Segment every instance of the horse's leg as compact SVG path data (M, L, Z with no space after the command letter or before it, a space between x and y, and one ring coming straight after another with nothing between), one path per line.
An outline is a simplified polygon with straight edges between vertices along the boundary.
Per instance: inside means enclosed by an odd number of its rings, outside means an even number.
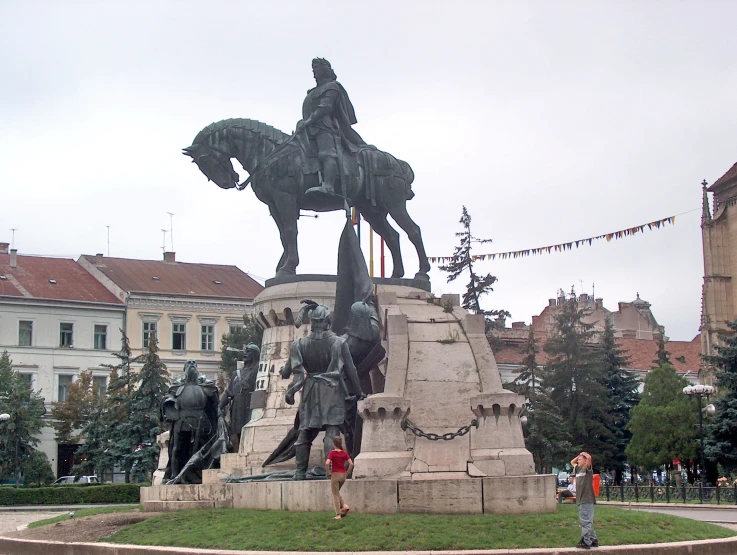
M392 256L393 270L391 278L400 278L404 276L404 271L400 248L400 240L399 233L391 226L387 220L387 211L372 207L360 207L362 216L368 221L371 226L384 240Z
M268 203L270 214L277 226L279 233L283 249L283 252L277 265L275 276L284 275L280 273L284 265L287 255L287 243L285 239L284 227L281 218L279 209L273 200L269 203Z
M406 207L406 201L395 204L389 208L389 213L396 223L407 233L408 237L416 249L419 260L419 272L416 274L415 279L429 280L428 273L430 269L430 265L427 257L422 239L420 227L413 221L407 212Z
M298 209L295 196L291 194L278 192L273 195L274 204L270 207L274 218L279 220L278 223L282 243L284 247L284 252L281 265L277 272L277 276L295 275L299 260L297 242L297 223Z

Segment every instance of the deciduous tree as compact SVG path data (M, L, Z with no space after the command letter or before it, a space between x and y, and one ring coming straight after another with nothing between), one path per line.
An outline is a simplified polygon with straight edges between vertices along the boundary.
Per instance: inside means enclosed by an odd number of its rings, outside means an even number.
M79 443L81 439L81 433L89 421L91 415L97 403L98 397L97 392L92 389L92 371L82 371L75 382L69 385L68 389L67 398L64 402L55 403L52 410L53 426L56 431L56 438L59 443L68 444Z
M662 465L670 466L673 460L689 461L694 460L697 454L698 437L697 432L697 411L694 404L682 391L689 381L677 375L673 367L666 364L650 371L645 379L644 388L638 404L632 409L630 421L627 426L632 435L630 442L625 451L629 462L652 471Z

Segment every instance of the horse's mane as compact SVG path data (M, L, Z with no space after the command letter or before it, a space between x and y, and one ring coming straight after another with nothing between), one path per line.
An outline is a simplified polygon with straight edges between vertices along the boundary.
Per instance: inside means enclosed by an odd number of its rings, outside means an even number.
M196 136L193 144L201 143L207 140L209 136L220 131L231 128L241 128L261 135L278 143L288 138L289 135L271 126L256 120L241 118L232 118L212 123L207 126L201 131Z

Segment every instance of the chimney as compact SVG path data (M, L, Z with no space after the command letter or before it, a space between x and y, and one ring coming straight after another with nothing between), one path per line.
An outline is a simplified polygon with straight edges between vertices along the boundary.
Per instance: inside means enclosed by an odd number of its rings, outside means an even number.
M173 263L176 261L175 258L175 252L167 251L168 252L164 252L164 261L166 262Z
M9 246L10 246L9 243L5 242L0 242L0 254L8 254Z
M525 322L512 322L512 329L526 329L526 327Z
M104 256L103 253L96 253L95 257L102 257Z
M603 298L597 298L595 299L596 307L597 309L602 310L603 310Z
M17 249L11 249L10 252L10 267L15 268L17 265Z
M549 307L555 307L556 305L556 299L549 299Z
M579 296L579 302L584 303L584 304L588 303L588 294L584 293L581 293Z

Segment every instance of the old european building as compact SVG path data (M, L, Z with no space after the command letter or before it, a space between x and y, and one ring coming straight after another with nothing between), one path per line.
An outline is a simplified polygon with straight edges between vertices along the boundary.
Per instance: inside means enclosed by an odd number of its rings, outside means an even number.
M8 251L8 243L0 243L0 353L5 350L9 353L14 369L27 379L31 388L44 396L46 412L44 418L48 425L42 431L39 448L47 455L55 475L69 474L75 445L57 445L50 418L52 403L65 401L69 387L83 371L91 371L93 375L93 387L103 396L108 384L109 369L104 366L117 363L112 351L119 350L121 339L120 329L124 326L125 305L73 260L36 256L18 255L15 250Z
M727 323L737 319L737 256L737 163L707 189L705 180L703 184L702 231L704 266L704 278L702 294L701 347L703 354L708 356L716 354L714 346L719 340L719 334L732 334ZM704 383L713 384L713 372L709 365L703 364L701 370ZM712 211L709 206L708 192L713 194Z
M581 294L578 298L579 307L586 307L590 312L584 321L594 324L594 331L603 331L607 317L611 320L615 330L616 341L630 359L627 369L633 371L641 381L655 365L653 361L657 359L658 344L657 340L664 332L664 328L658 324L652 313L650 303L641 299L638 294L633 302L618 302L618 310L612 311L605 308L601 298L592 299L588 294ZM495 334L502 342L501 348L495 348L494 353L502 378L503 382L512 382L520 370L524 357L523 350L528 339L530 327L522 322L514 322L511 328L507 328ZM696 336L692 341L671 341L663 335L666 345L666 350L670 352L670 358L676 372L697 384L700 365L700 337ZM562 296L556 299L550 299L547 307L538 316L532 316L532 325L538 345L537 363L543 367L547 361L547 356L542 347L554 330L555 317L566 298Z
M197 359L200 373L213 380L218 377L222 336L235 327L243 326L243 314L251 314L253 299L264 287L236 266L177 262L173 252L167 252L161 261L142 260L82 255L77 262L109 290L126 308L124 328L135 356L147 350L151 333L157 333L159 354L173 378L180 377L186 359Z

